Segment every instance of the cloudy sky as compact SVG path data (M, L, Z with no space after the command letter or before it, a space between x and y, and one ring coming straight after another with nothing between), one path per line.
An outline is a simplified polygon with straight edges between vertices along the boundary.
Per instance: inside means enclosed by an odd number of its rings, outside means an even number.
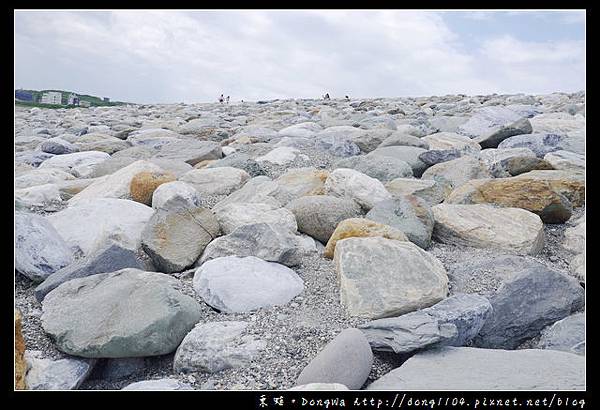
M530 93L571 92L585 89L585 11L507 11L487 12L391 10L356 11L352 10L242 10L238 11L122 10L116 11L15 11L15 88L58 89L109 97L114 100L143 103L206 102L215 100L223 92L235 101L281 98L317 98L327 92L333 97L384 97L442 95L447 94Z

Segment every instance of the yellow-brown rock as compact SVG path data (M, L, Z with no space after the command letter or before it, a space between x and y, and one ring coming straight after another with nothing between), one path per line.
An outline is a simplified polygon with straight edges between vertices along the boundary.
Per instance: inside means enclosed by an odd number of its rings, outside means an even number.
M196 169L200 169L205 168L210 164L213 162L217 161L215 160L205 160L201 161L193 167Z
M510 207L524 209L539 215L544 223L563 223L571 217L572 211L572 205L566 197L555 191L550 183L544 180L516 177L509 178L485 179L472 180L452 191L444 203L457 204L491 204L502 207Z
M292 197L288 199L297 198L302 196L319 195L325 195L324 184L330 172L310 167L305 168L299 168L291 169L275 180L282 191L283 190L288 195Z
M152 196L154 192L161 184L173 181L176 179L174 175L170 173L160 172L151 172L145 171L137 174L132 178L130 186L130 195L132 200L151 206Z
M577 172L570 170L534 170L529 172L518 175L518 178L523 179L530 179L547 182L557 192L563 195L569 199L574 207L578 207L583 206L585 202L585 173L581 172Z
M352 237L381 237L389 239L393 239L403 241L409 241L403 232L390 226L372 221L368 219L358 218L350 218L339 223L326 245L324 255L327 258L333 259L336 243L341 240Z
M21 329L21 323L22 317L19 311L15 309L14 313L15 329L15 390L25 390L26 388L25 378L27 370L26 362L24 357L25 349L25 343Z

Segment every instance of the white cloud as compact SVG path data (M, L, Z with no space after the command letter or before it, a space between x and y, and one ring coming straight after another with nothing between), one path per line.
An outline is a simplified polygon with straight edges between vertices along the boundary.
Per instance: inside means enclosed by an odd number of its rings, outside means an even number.
M78 12L16 12L15 31L16 85L37 88L59 88L112 96L117 99L139 102L188 102L211 101L222 93L247 100L270 98L315 98L328 91L332 96L349 94L358 97L501 92L507 87L529 87L532 76L539 75L541 65L555 66L548 72L554 80L542 82L549 92L559 88L564 68L581 69L582 43L525 43L509 36L486 41L480 50L467 50L458 35L451 31L440 13L406 10L353 11L348 10L264 11L147 11ZM472 12L468 18L487 18L485 13ZM521 77L528 81L515 83Z

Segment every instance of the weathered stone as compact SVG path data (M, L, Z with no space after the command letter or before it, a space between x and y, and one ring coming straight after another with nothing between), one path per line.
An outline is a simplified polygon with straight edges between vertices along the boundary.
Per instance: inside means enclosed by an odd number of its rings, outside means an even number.
M304 196L290 202L286 207L294 216L297 223L298 230L318 240L323 243L327 243L339 223L346 219L361 215L360 206L350 199L340 198L324 195L318 195L316 196Z
M547 182L553 190L560 194L565 196L575 207L583 206L585 202L585 173L557 170L534 170L519 175L514 178L529 180Z
M56 211L62 207L62 200L58 186L55 184L46 184L20 189L14 190L15 206L18 209L42 210L48 212Z
M142 204L129 200L109 198L100 198L79 203L46 217L60 235L75 252L81 252L84 256L91 253L103 244L104 240L108 237L118 238L119 242L128 248L135 249L139 247L143 229L153 214L153 209Z
M246 204L240 203L233 203L217 209L215 212L216 217L224 234L230 234L236 229L242 226L258 223L267 223L271 225L276 225L284 227L292 232L296 232L298 228L295 216L289 209L262 203L250 203Z
M424 162L427 166L431 166L437 164L449 161L454 160L461 157L462 153L455 149L450 149L448 150L429 150L419 155L419 159Z
M73 254L69 246L52 225L42 216L27 213L17 212L15 216L15 269L28 278L36 282L41 282L55 272L71 263L73 259Z
M513 208L498 208L488 205L457 205L444 203L432 207L435 223L433 234L433 238L439 242L478 248L489 248L503 250L518 254L525 254L534 255L540 252L544 244L544 236L543 223L537 215L523 209Z
M266 342L257 339L253 336L245 334L248 323L237 321L198 323L185 337L176 351L173 367L174 371L179 373L198 372L214 373L224 370L246 365L258 355L260 351L266 348Z
M579 172L585 172L585 156L583 155L568 151L562 150L558 150L546 154L543 159L551 164L554 169L559 170Z
M106 242L86 257L68 265L48 276L41 284L37 286L34 293L38 301L42 301L47 294L63 283L73 279L80 278L96 274L113 272L125 268L135 268L143 270L149 267L140 257L137 253L135 249L128 249L118 242L109 238Z
M232 192L240 188L250 179L250 175L243 170L231 167L217 167L219 168L195 169L190 171L181 176L178 180L188 184L194 188L198 192L201 197L213 195L228 195Z
M58 137L54 137L46 140L41 143L39 149L43 152L49 153L57 155L64 154L70 154L79 151L79 147L73 144Z
M498 146L498 148L527 148L532 150L539 158L543 158L547 153L567 148L567 144L562 140L566 140L566 137L558 134L536 133L537 134L515 135L503 141Z
M482 148L495 148L505 139L515 135L532 133L532 127L529 120L509 109L498 106L489 106L477 110L469 120L458 128L458 133L470 137L480 144Z
M333 259L336 243L340 240L352 237L381 237L403 241L408 241L407 237L403 232L388 225L383 224L366 219L360 218L350 218L340 222L329 239L325 248L324 255L326 258Z
M490 348L514 349L523 342L538 335L543 328L575 312L584 306L584 290L575 279L562 273L540 266L521 271L505 282L490 299L493 309L493 313L488 319L475 339L474 344L479 347Z
M463 157L434 165L427 169L422 175L422 179L432 179L438 181L443 184L447 183L453 188L458 187L473 179L484 178L491 177L484 163L475 158L468 156Z
M308 167L304 168L294 168L289 170L274 181L278 186L278 191L273 196L287 202L293 199L309 195L320 195L324 194L324 184L329 174L327 170L318 170L315 168Z
M392 199L379 202L366 214L366 218L393 227L404 233L410 241L425 249L431 244L431 237L434 225L434 219L430 208L426 201L418 197L411 195L399 195Z
M264 162L268 162L279 165L284 165L289 163L293 161L298 157L304 157L305 159L309 159L303 154L301 154L301 151L295 148L291 147L278 147L264 155L256 158L256 162L260 163Z
M217 211L224 206L234 203L242 204L259 203L268 204L275 208L280 207L284 205L281 200L277 199L273 196L279 190L279 185L266 176L259 176L251 179L240 189L232 193L226 198L219 202L213 207L213 211Z
M344 330L331 341L324 348L302 371L297 380L296 385L305 385L311 383L339 383L350 389L360 389L369 376L373 362L373 355L368 342L363 334L358 329L350 328Z
M380 156L361 155L343 159L339 161L335 164L335 168L350 168L383 182L387 182L396 178L409 177L413 177L412 168L404 161L392 157Z
M129 195L133 201L139 202L149 206L152 206L152 199L154 191L161 185L175 180L175 176L171 173L142 171L143 172L138 173L131 179L130 186L130 193Z
M420 177L427 168L427 165L419 159L419 155L427 151L423 148L407 146L388 146L386 147L381 147L369 153L370 156L378 156L391 157L406 162L411 166L414 176Z
M412 243L377 237L349 238L337 242L334 256L334 260L340 286L341 301L351 316L363 316L371 318L379 318L399 315L430 306L445 298L448 292L448 280L445 269L439 260Z
M374 350L389 351L396 353L409 353L424 348L444 346L463 346L470 342L478 333L492 311L491 303L484 297L476 295L458 294L445 299L431 307L397 317L385 319L379 319L359 326Z
M403 391L426 390L480 390L484 391L507 390L578 390L585 389L585 359L573 354L548 350L532 349L512 351L491 349L481 349L466 347L443 347L438 349L421 352L407 360L403 365L380 378L367 387L368 390L392 390Z
M41 351L26 351L26 358L29 369L26 376L27 384L29 390L76 390L91 372L95 364L95 360L90 360L74 358L67 358L56 360L41 358Z
M141 357L135 357L131 358L126 358L106 359L103 367L99 373L99 378L103 380L115 381L124 379L136 374L141 374L146 368L146 359Z
M43 303L42 326L55 342L57 347L63 352L77 356L92 358L140 357L162 355L173 352L184 337L199 320L201 315L200 305L193 299L179 292L177 279L161 273L146 272L135 269L125 269L114 272L98 274L65 282L47 295Z
M408 178L397 178L385 184L386 189L395 197L406 195L413 195L423 199L431 206L435 205L443 201L450 193L452 189L449 182L441 179L437 180L432 179L428 180Z
M391 195L380 181L370 177L355 170L344 168L339 168L330 173L325 182L324 188L326 193L338 197L351 199L357 202L361 207L367 211L371 209L378 202L391 199Z
M20 189L47 184L57 184L62 181L75 180L75 177L71 174L55 168L48 168L44 169L34 169L15 177L15 189Z
M227 313L241 313L274 306L285 305L304 290L304 284L301 278L292 270L280 264L264 261L258 258L251 256L241 258L234 256L227 256L208 261L196 270L193 281L194 288L198 295L208 304L219 311Z
M452 132L439 132L423 137L422 140L428 143L430 150L456 150L463 154L475 154L481 150L481 146L476 142L470 139L469 137Z
M159 271L169 273L182 271L193 264L202 253L207 245L220 234L220 229L218 220L210 210L202 208L188 209L175 209L170 210L158 209L149 220L143 232L141 244L144 251L148 254Z
M177 160L183 161L193 166L203 160L210 159L218 159L222 157L222 151L221 147L218 143L210 141L183 140L170 143L162 147L159 152L153 155L152 158L162 159Z
M225 256L236 256L241 257L254 256L269 262L276 262L288 266L295 266L300 264L304 255L309 252L302 238L286 227L281 225L272 225L265 223L258 223L254 224L244 225L237 228L231 233L213 240L205 249L197 263L197 267L209 260Z
M427 150L430 149L428 142L412 135L400 132L394 132L385 139L380 143L379 147L392 146L410 146L422 148Z
M39 169L54 168L70 173L77 177L84 178L91 177L95 166L109 159L110 155L104 152L96 151L86 151L69 154L57 155L46 160L39 165Z
M157 209L164 209L168 210L176 208L185 208L190 209L199 207L201 203L201 199L197 191L192 187L184 182L178 181L173 181L162 184L155 189L152 195L152 208Z
M556 322L543 330L539 341L537 347L543 349L557 350L564 351L581 355L585 355L585 313L577 313Z
M471 180L451 192L445 202L451 204L489 204L502 207L520 208L537 214L546 223L561 223L567 221L572 215L572 206L568 199L562 195L549 183L543 180L521 177L514 177L510 178L486 179Z

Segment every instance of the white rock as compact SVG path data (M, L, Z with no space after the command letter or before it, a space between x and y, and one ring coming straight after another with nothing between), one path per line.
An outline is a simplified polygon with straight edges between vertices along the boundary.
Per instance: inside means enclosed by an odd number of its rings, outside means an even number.
M245 171L237 168L229 167L219 167L217 168L194 169L182 175L178 180L186 183L196 189L200 196L215 195L227 195L240 188L250 179L250 175Z
M170 209L174 207L179 206L186 208L194 208L200 206L201 202L200 196L196 190L191 186L181 181L174 181L162 184L153 192L152 201L152 208L157 209L161 208L166 209Z
M344 168L339 168L329 174L324 186L325 192L334 196L355 200L364 209L368 211L378 202L393 198L380 181L355 170Z
M239 227L245 225L263 222L270 224L283 226L293 232L297 232L297 225L295 217L293 213L287 209L263 203L250 203L246 204L240 203L232 203L217 209L213 209L221 227L223 234L229 234Z
M268 162L273 163L279 165L284 165L295 160L299 156L305 159L308 159L308 157L300 153L298 149L291 147L278 147L269 152L263 156L256 158L256 162Z
M77 177L84 178L91 177L95 166L105 161L110 158L110 155L104 152L98 151L85 151L69 154L57 155L41 163L39 167L40 169L51 168L56 168L68 172Z

